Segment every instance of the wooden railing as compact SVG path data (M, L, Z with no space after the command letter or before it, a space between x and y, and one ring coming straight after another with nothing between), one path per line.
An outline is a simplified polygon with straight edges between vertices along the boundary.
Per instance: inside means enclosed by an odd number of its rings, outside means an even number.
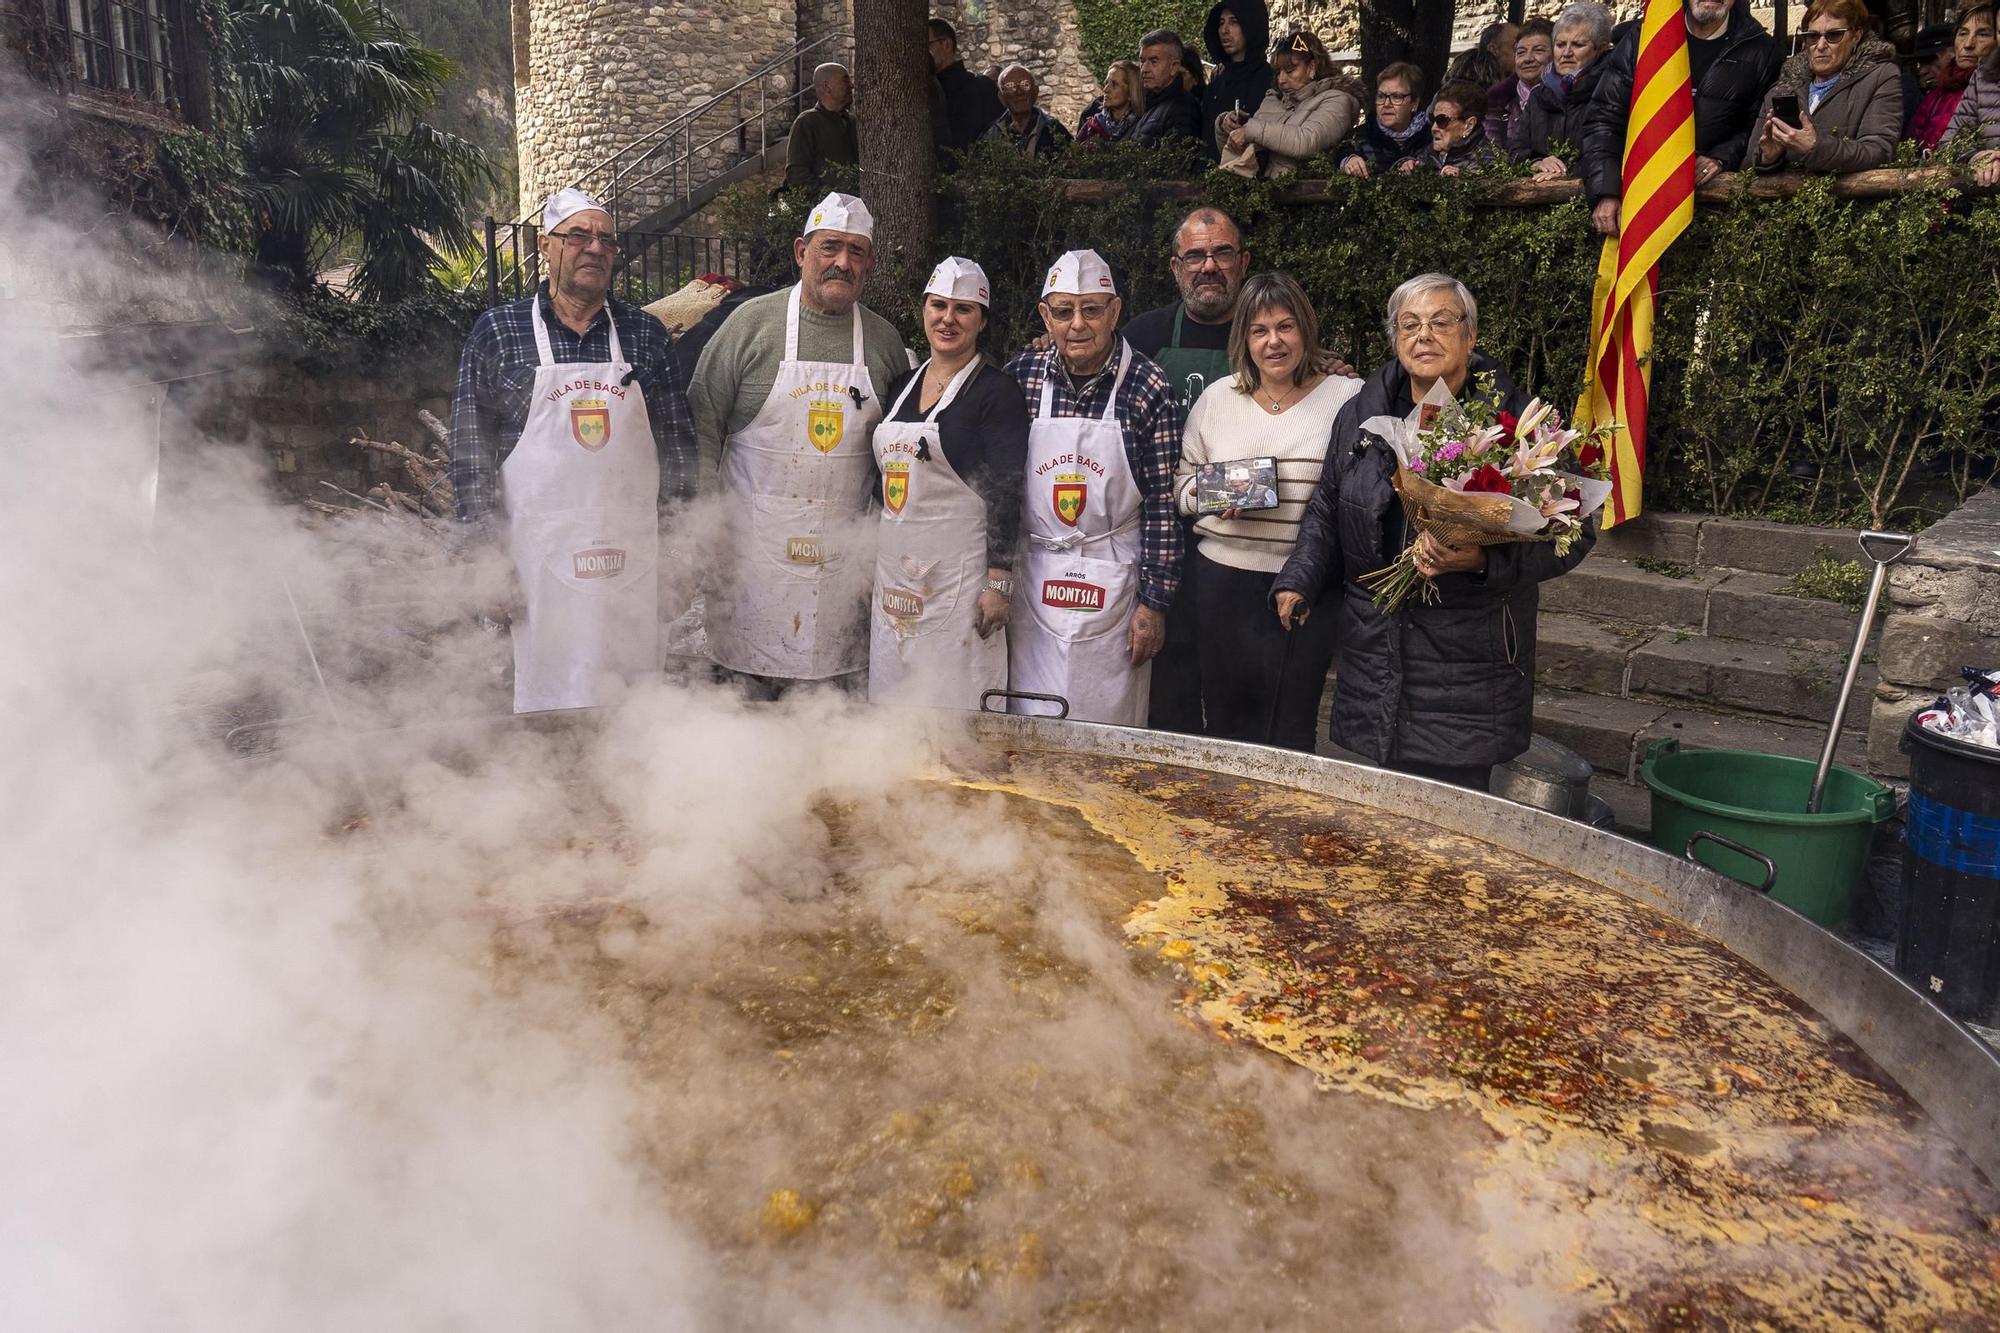
M1969 168L1958 166L1921 166L1908 168L1882 168L1832 177L1831 191L1836 198L1879 198L1905 193L1919 187L1949 184L1969 194L1991 193L1997 188L1974 185ZM1796 172L1760 174L1740 173L1721 175L1696 189L1696 202L1702 205L1722 205L1744 196L1756 199L1790 198L1817 176ZM1190 180L1139 182L1123 179L1078 179L1064 183L1064 196L1074 203L1095 204L1111 201L1138 187L1159 198L1198 198L1204 193L1200 181ZM1582 183L1575 179L1544 181L1518 179L1491 183L1482 201L1498 207L1533 207L1551 205L1582 197ZM1277 197L1287 204L1323 203L1338 195L1331 182L1321 179L1302 179L1280 186Z

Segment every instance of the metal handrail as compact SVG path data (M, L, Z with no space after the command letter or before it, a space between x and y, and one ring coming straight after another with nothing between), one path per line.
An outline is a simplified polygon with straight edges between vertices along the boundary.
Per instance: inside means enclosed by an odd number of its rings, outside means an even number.
M763 81L790 64L794 66L805 56L845 37L845 29L836 29L817 38L799 40L781 54L768 61L728 87L623 145L594 169L570 182L571 188L584 188L609 176L610 188L602 199L616 219L618 190L625 160L637 153L642 161L657 155L655 147L678 131L686 142L694 122L729 98L756 83L761 105L757 118L761 121L770 111L770 100ZM798 100L811 86L807 83L781 99L781 103ZM670 165L685 163L689 156L684 150ZM739 117L737 128L747 124L751 117ZM523 217L520 222L531 222L533 217Z
M843 39L846 30L838 28L819 37L799 41L740 80L627 143L589 173L571 182L572 188L588 188L603 181L596 196L610 212L616 229L622 205L630 195L667 175L674 183L669 197L688 205L699 187L695 179L696 154L735 134L739 138L739 150L712 175L721 176L756 156L766 153L773 142L768 123L771 112L789 110L811 91L811 81L795 77L793 90L773 100L766 81L788 65L796 66L806 56ZM522 228L533 228L537 220L532 214L508 225L515 249L504 274L497 250L497 228L489 223L487 279L492 290L517 283L530 261L519 245ZM693 139L698 121L733 96L738 100L734 123L697 143ZM759 107L754 115L744 114L741 94L755 83ZM749 151L746 130L754 119L758 127L757 150ZM669 157L664 154L676 133L680 139L679 152ZM628 174L652 166L642 176Z

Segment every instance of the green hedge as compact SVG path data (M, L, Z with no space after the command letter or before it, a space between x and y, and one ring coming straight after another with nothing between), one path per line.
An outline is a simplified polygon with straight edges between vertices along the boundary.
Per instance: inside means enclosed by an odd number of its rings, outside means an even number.
M1967 197L1934 183L1880 201L1840 201L1822 179L1788 199L1703 208L1662 267L1647 494L1652 506L1747 514L1792 521L1921 525L1991 478L2000 462L2000 196ZM1481 302L1481 345L1508 366L1524 387L1570 407L1581 386L1598 244L1581 201L1536 209L1487 205L1488 182L1419 176L1361 182L1334 174L1326 203L1281 205L1271 185L1213 173L1197 182L1205 197L1244 223L1255 269L1289 269L1314 297L1329 342L1365 370L1389 355L1381 324L1388 292L1410 275L1438 269L1463 279ZM1175 299L1166 265L1171 231L1190 203L1158 198L1134 184L1103 204L1072 204L1048 169L987 157L941 183L939 251L977 258L995 284L994 351L1014 349L1040 328L1033 306L1044 266L1065 247L1096 247L1119 273L1128 315ZM1086 168L1098 176L1141 176L1148 161L1138 152L1097 154ZM876 288L870 302L917 334L913 300ZM768 253L770 281L790 280L789 238Z

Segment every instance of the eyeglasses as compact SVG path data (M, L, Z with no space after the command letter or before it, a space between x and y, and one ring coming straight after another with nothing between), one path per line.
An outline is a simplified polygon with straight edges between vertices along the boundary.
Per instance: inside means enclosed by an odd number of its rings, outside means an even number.
M1464 313L1439 313L1426 319L1410 316L1401 317L1396 323L1397 332L1404 337L1412 337L1426 331L1435 336L1441 337L1454 331L1468 319Z
M1212 263L1219 267L1225 267L1238 258L1242 251L1235 247L1223 246L1208 250L1191 250L1176 256L1177 262L1188 269L1200 269Z
M1399 103L1414 100L1414 94L1409 92L1400 92L1378 91L1375 100L1379 103L1385 102L1392 103Z
M1433 125L1443 128L1448 128L1454 124L1472 121L1472 116L1453 116L1434 112L1431 119Z
M1804 34L1805 45L1835 45L1846 38L1852 30L1844 27L1834 29L1810 30Z
M622 247L614 234L584 229L574 229L569 231L547 233L550 238L560 240L566 248L572 251L583 251L595 243L615 255Z
M1043 303L1050 319L1059 324L1068 324L1080 318L1087 323L1095 323L1105 318L1110 310L1111 302L1089 302L1075 305L1066 304L1058 305Z

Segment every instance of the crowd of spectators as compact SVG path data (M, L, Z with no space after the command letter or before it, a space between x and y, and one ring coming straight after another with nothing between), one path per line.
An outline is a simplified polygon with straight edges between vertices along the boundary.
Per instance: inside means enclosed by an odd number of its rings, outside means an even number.
M1073 130L1042 108L1038 76L1019 63L981 75L965 67L951 23L929 21L933 130L947 170L978 143L997 144L1043 160L1129 142L1151 148L1194 144L1209 163L1244 176L1280 177L1323 155L1352 177L1418 172L1460 174L1502 161L1520 162L1536 180L1579 179L1599 232L1618 231L1622 161L1640 32L1637 19L1619 25L1599 0L1574 0L1553 16L1490 24L1433 91L1420 67L1397 61L1377 73L1372 92L1333 62L1317 35L1299 27L1272 35L1265 0L1224 0L1208 10L1199 51L1171 29L1146 32L1132 59L1115 61ZM1886 165L1902 140L1968 160L1980 184L2000 183L2000 54L1993 0L1967 0L1952 20L1922 29L1906 57L1884 40L1863 0L1812 0L1792 53L1751 14L1748 0L1684 0L1694 102L1698 182L1744 168L1844 173ZM815 72L816 104L795 122L786 186L818 190L828 165L853 165L852 83L842 66L825 65Z

